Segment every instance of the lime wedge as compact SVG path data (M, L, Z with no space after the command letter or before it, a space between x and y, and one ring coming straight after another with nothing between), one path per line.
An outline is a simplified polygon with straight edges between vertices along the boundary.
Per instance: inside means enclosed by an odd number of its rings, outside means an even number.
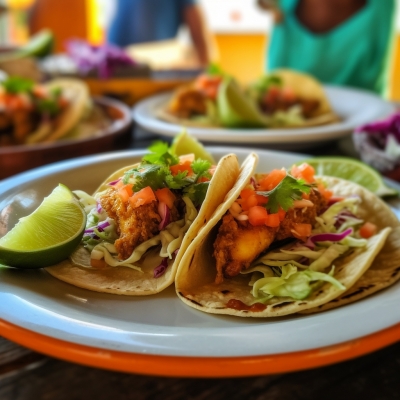
M266 119L260 112L252 101L242 92L237 84L231 79L224 79L218 91L217 101L220 120L224 126L233 127L265 127L267 123Z
M362 162L351 158L341 157L316 157L302 161L313 166L317 175L324 175L337 177L351 181L363 186L379 196L397 195L399 193L394 189L388 187L384 182L381 175L374 169Z
M182 155L193 153L196 159L198 158L209 161L213 164L216 163L213 157L197 139L188 134L186 130L184 129L173 139L171 147L172 151L179 156Z
M67 258L80 242L84 232L86 223L86 214L73 194L66 186L59 184L33 213L20 219L13 229L0 239L0 264L20 268L39 268L55 264Z

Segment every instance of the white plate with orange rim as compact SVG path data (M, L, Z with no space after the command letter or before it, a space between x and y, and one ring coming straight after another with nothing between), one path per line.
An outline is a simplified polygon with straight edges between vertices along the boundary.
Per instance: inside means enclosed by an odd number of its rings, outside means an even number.
M244 376L286 372L328 364L347 359L379 349L400 339L400 283L358 302L321 313L308 315L294 315L281 318L261 319L240 318L207 314L188 307L177 298L173 286L155 296L131 297L91 292L57 280L42 270L21 270L2 268L0 272L0 335L34 350L69 361L119 371L170 376L205 377ZM131 165L140 159L145 151L129 151L90 156L58 163L32 170L1 182L0 195L0 227L4 231L11 228L17 219L32 212L42 200L60 182L73 189L81 189L91 192L112 172L125 165ZM283 166L287 167L306 157L296 154L268 151L257 151L260 157L258 171L265 171ZM217 158L230 152L236 153L241 162L251 150L222 147L208 148Z
M295 149L301 144L305 146L341 138L351 133L356 128L366 123L383 118L395 112L396 108L393 104L370 92L352 88L333 86L323 86L335 112L342 120L330 124L304 128L260 129L240 128L236 129L226 128L200 127L185 127L188 133L200 140L207 142L233 144L244 143L248 145L259 143L275 145ZM172 93L161 93L140 101L133 109L133 117L136 123L148 132L173 137L182 127L176 124L159 119L156 114L156 110L162 105L167 103Z

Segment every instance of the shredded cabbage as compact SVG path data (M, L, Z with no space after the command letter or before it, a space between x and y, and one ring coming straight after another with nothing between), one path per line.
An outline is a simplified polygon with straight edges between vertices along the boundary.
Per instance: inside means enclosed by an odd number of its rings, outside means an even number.
M307 298L312 292L314 288L313 287L312 282L324 281L332 284L340 290L344 290L345 288L342 284L333 277L334 267L329 274L309 270L299 271L297 269L294 265L288 264L282 267L282 273L280 277L276 276L271 276L271 273L258 267L252 268L242 273L261 272L265 275L263 278L257 280L253 285L252 293L257 302L265 302L276 296L281 297L288 297L300 300Z
M186 205L185 215L183 219L173 222L168 225L157 235L136 247L128 259L120 261L117 257L117 252L114 243L118 236L116 232L116 225L114 220L108 217L105 211L98 213L96 199L83 192L79 194L87 203L93 205L89 212L91 222L87 228L93 228L94 234L85 234L83 241L84 246L91 252L91 258L96 259L104 259L108 265L113 267L122 266L134 269L141 271L140 266L136 264L149 249L155 246L161 245L159 255L163 258L167 257L172 259L174 252L180 248L184 236L198 214L198 213L193 203L187 195L182 198ZM99 223L107 221L110 225L100 230L98 228Z
M336 241L315 241L309 249L308 243L298 243L288 245L278 250L269 252L257 259L249 269L241 272L243 274L253 273L249 284L253 287L251 292L258 302L266 302L276 296L283 297L290 297L296 299L305 299L325 282L329 282L339 289L344 290L344 286L333 277L334 269L333 265L336 260L353 248L365 247L368 241L360 237L356 227L364 222L356 216L360 198L353 196L333 204L322 214L315 218L317 222L311 236L323 233L336 234L341 233L350 228L351 232L340 241L340 234ZM328 268L332 268L329 273L322 272Z

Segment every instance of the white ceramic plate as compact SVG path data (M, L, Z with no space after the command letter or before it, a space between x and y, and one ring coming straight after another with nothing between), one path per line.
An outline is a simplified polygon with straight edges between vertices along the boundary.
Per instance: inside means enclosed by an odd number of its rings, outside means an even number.
M206 314L188 307L177 298L173 286L156 296L132 297L91 292L59 281L42 270L24 270L0 269L0 320L34 333L69 343L95 348L96 357L103 357L105 351L117 351L143 355L197 357L246 357L282 354L320 348L356 339L390 327L400 322L400 283L359 302L319 314L269 319L252 319ZM72 189L81 189L91 192L113 171L123 166L132 164L140 159L143 151L129 151L81 158L36 169L1 182L0 197L0 228L13 225L18 218L31 212L58 183L64 183ZM288 166L306 157L289 153L265 151L258 151L260 158L258 171L266 171L277 167ZM217 158L229 152L236 152L241 162L250 151L246 149L215 148L209 149ZM14 338L0 323L0 334L8 333L8 338ZM107 369L107 361L97 364ZM29 347L29 341L19 341ZM62 357L62 345L57 355Z
M329 86L325 86L325 90L334 110L342 120L336 123L314 127L285 129L239 129L186 127L190 134L203 141L219 143L244 143L248 144L261 143L278 145L294 149L298 148L298 144L309 145L339 138L348 135L357 127L371 121L378 120L396 111L394 105L369 92L349 88ZM155 115L155 110L162 104L166 103L172 93L165 93L150 97L138 103L133 110L133 118L141 127L150 132L172 137L181 130L181 126L158 119Z

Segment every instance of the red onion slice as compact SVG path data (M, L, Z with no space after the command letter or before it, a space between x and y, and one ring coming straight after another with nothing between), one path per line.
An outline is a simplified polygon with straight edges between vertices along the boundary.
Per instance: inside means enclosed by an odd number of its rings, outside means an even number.
M103 222L99 224L98 224L97 228L101 233L106 227L110 226L110 223L108 221L105 221Z
M160 231L166 227L170 222L170 210L166 204L167 203L161 202L160 202L158 206L158 210L159 214L162 219L158 227Z
M113 186L118 183L121 179L121 178L118 179L107 183L107 185Z
M314 243L319 242L327 241L338 242L342 240L353 232L353 229L349 228L343 232L339 233L324 233L316 234L314 235L309 237L309 240Z
M154 278L158 278L162 276L165 272L168 267L168 259L166 256L164 259L163 257L161 264L156 267L153 272L153 276Z

